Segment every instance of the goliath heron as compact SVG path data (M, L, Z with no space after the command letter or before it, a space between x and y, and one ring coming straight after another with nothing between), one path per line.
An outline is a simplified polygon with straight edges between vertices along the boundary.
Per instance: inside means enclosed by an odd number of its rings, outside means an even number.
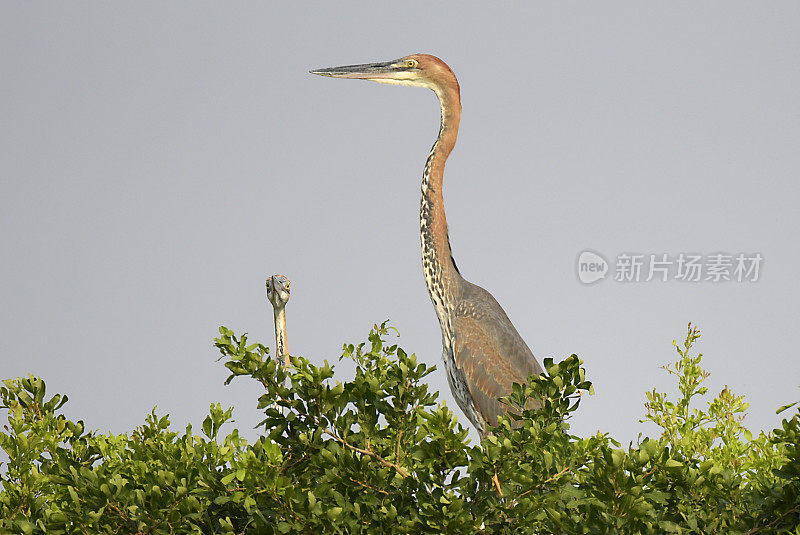
M266 291L267 297L273 306L276 341L276 359L284 366L289 367L289 358L287 348L287 341L285 311L285 306L289 299L290 295L290 282L288 278L282 275L274 275L266 280Z
M444 363L450 388L460 408L483 437L487 432L487 427L496 425L498 417L507 410L497 399L509 394L513 383L525 383L530 375L543 373L540 365L501 307L489 292L462 277L452 257L443 202L443 174L446 161L456 142L461 112L459 84L452 70L439 58L424 54L415 54L388 62L334 67L310 71L314 74L331 77L370 80L383 83L424 87L434 91L442 108L439 134L426 161L421 185L420 227L423 273L441 327Z

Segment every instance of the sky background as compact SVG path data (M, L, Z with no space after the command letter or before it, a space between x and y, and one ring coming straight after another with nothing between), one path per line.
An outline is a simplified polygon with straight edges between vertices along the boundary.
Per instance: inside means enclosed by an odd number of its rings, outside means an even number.
M800 360L797 356L800 170L800 3L509 3L489 8L453 2L355 3L5 3L0 26L0 379L34 373L46 379L49 391L69 394L65 412L95 430L125 432L140 424L155 404L180 430L189 421L199 424L213 401L234 407L238 427L253 438L259 387L242 379L223 387L227 375L211 342L222 324L274 347L272 311L263 291L266 275L282 272L293 281L287 313L289 351L317 362L337 360L343 343L363 340L373 324L388 318L401 334L400 345L437 369L429 381L464 424L441 369L441 333L421 275L418 212L421 172L438 128L439 108L432 91L311 76L312 68L395 59L417 51L437 55L451 65L461 83L463 111L460 136L445 173L445 200L454 256L465 278L492 291L539 360L580 354L597 394L585 399L572 425L578 435L605 430L624 443L657 430L640 422L647 389L675 389L661 366L674 360L673 338L683 339L689 320L699 325L710 394L728 386L751 403L746 423L752 430L771 429L780 422L776 407L800 399ZM586 287L576 277L576 259L587 248L613 260L619 253L760 253L764 258L758 283L600 282Z

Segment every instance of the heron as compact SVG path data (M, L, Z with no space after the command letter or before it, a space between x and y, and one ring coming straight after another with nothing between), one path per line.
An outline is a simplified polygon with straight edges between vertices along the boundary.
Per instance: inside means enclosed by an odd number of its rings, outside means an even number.
M316 69L310 73L329 77L368 80L382 83L421 87L433 90L440 104L441 118L439 132L425 163L421 187L420 230L423 276L441 328L444 366L451 391L460 409L483 438L509 408L498 399L511 393L513 383L525 384L529 376L542 374L541 366L500 305L488 291L466 280L461 274L453 258L444 207L443 182L445 164L456 142L461 114L460 88L456 76L447 64L435 56L424 54L413 54L393 61Z
M289 367L289 358L287 348L287 341L285 311L285 306L289 299L290 295L290 280L283 275L273 275L266 280L266 294L273 307L276 342L276 358L281 365Z

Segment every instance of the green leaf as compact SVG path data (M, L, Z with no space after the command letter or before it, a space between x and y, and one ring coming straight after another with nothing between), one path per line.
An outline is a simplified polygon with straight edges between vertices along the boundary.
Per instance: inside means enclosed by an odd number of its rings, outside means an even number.
M679 471L683 468L684 464L674 459L671 459L671 458L666 460L665 465L666 469L672 472Z
M23 519L17 519L16 523L20 530L26 535L31 535L36 527L35 525L28 521Z

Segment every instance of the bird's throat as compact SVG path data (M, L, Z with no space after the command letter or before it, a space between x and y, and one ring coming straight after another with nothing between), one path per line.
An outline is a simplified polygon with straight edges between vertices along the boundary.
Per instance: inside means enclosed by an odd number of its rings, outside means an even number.
M289 362L287 351L287 336L286 327L285 308L276 308L274 310L274 318L276 341L276 359L285 366L288 366Z

